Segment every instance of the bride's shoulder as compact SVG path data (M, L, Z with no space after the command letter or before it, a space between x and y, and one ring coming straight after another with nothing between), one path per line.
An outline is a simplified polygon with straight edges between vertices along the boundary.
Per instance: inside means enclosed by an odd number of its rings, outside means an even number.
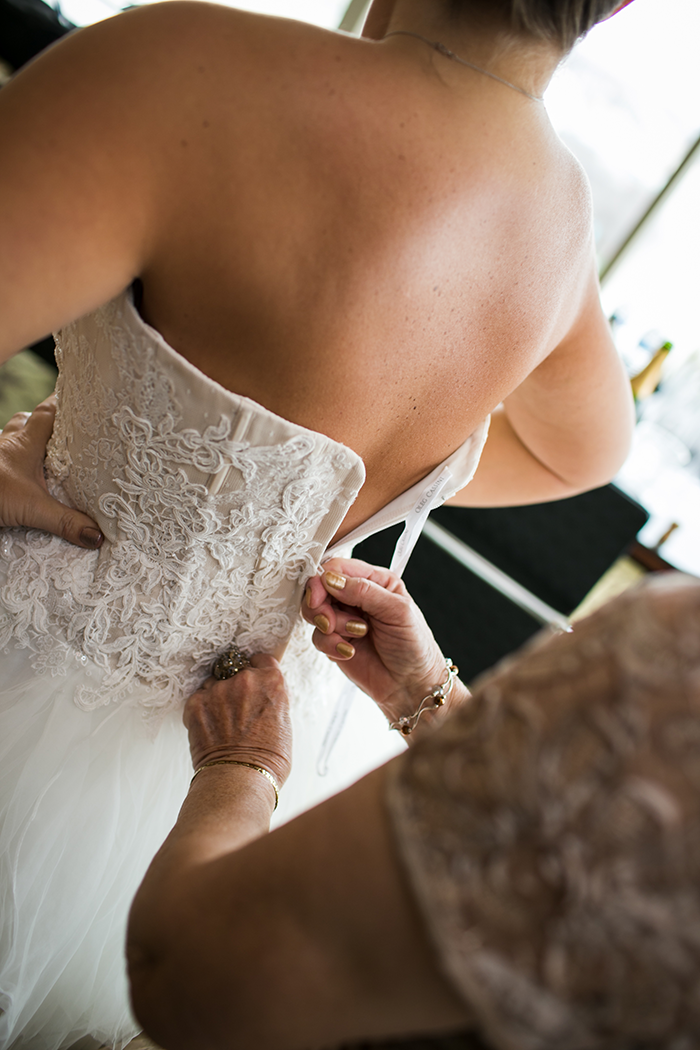
M223 34L223 39L230 43L239 40L245 44L256 36L267 35L277 23L284 23L285 19L275 19L251 12L204 0L169 0L161 3L150 3L130 8L98 24L94 28L106 36L115 37L119 36L125 43L130 42L135 46L144 39L144 32L148 42L155 45L154 54L165 53L170 46L188 45L196 50L203 42L210 46L216 42L211 33Z
M212 63L223 46L234 47L238 44L242 53L253 37L263 35L265 19L261 16L201 0L168 0L168 2L147 4L129 9L72 33L51 50L58 56L70 54L71 62L96 71L100 68L113 72L118 67L122 71L114 86L128 95L130 86L143 69L148 70L150 87L154 90L166 84L169 70L177 68L186 75L194 62L208 51Z
M199 62L198 73L215 72L221 59L226 59L228 76L235 76L237 63L243 63L244 67L259 65L265 58L266 49L286 48L293 38L296 45L303 45L303 41L332 35L326 31L298 20L268 16L204 0L167 0L167 2L146 4L126 10L89 28L91 47L116 46L125 58L144 59L151 61L153 72L164 73L169 68L179 64L183 70L191 70ZM87 36L86 29L79 34Z
M33 65L60 80L61 71L71 70L73 82L90 88L89 97L98 105L112 96L129 104L137 91L145 103L158 96L166 100L169 93L175 100L181 92L191 94L201 81L205 90L216 91L218 76L234 82L239 74L248 76L255 70L265 71L266 50L288 46L290 34L303 40L305 34L313 37L316 28L293 20L269 17L201 0L169 0L131 8L99 22L70 33L36 60ZM130 115L137 117L138 108Z

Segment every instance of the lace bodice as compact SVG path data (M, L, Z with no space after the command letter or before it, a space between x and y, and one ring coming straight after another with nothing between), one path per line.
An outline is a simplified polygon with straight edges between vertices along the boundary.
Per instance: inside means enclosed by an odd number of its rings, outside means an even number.
M0 627L0 647L14 644L30 648L36 672L62 674L73 659L87 668L76 702L86 708L131 698L153 711L163 710L191 692L208 673L213 657L234 640L246 651L281 651L291 634L305 580L315 572L321 556L365 479L361 458L339 443L280 418L256 403L225 390L182 359L141 319L127 293L58 333L58 414L47 456L48 485L55 495L96 519L106 539L96 553L79 549L38 531L5 530L0 545L7 575L0 597L7 612Z
M496 1050L692 1049L700 1042L700 582L677 576L655 581L621 598L577 626L574 634L547 641L497 670L446 725L390 767L389 805L401 854L445 971Z

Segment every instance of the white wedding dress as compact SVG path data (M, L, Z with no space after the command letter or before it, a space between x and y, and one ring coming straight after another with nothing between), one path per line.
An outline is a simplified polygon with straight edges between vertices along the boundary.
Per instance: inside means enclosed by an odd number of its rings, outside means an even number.
M286 819L361 775L403 746L368 701L351 714L336 745L326 778L317 774L318 761L342 675L312 649L298 611L306 579L314 573L364 480L364 465L353 451L222 388L179 356L141 319L128 292L58 333L58 415L46 462L52 493L94 517L106 537L100 551L81 550L43 532L16 529L0 530L0 1047L123 1046L138 1030L128 1006L123 949L127 909L149 862L173 824L192 775L186 736L181 720L182 701L209 673L213 661L234 639L243 650L280 653L290 642L283 663L292 694L295 737L294 770L282 794L279 819ZM438 469L333 549L345 554L358 539L401 519L412 518L401 557L405 560L427 509L467 483L476 467L486 434L486 423Z

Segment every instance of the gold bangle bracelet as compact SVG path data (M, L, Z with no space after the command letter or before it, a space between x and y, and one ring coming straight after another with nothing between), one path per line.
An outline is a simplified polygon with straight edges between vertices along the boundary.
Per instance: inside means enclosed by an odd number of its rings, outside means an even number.
M252 769L267 779L273 789L275 796L275 804L273 812L277 809L279 801L279 793L281 789L275 778L269 771L262 767L252 763L237 760L219 759L205 763L198 768L195 772L190 783L190 787L199 773L204 769L220 765L234 765Z

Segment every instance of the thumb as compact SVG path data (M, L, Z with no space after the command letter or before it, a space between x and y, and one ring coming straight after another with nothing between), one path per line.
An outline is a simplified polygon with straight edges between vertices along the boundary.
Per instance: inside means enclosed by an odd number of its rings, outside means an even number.
M86 515L65 505L52 497L45 491L36 488L33 494L32 517L30 527L50 532L77 546L90 549L100 548L104 537L95 522Z

